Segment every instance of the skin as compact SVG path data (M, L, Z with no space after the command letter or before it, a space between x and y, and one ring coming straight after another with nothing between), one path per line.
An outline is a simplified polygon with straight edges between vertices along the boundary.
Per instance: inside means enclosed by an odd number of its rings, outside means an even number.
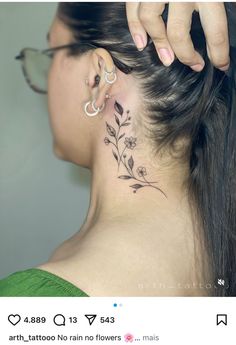
M229 44L227 18L223 2L175 2L169 3L169 7L167 23L167 28L161 17L167 3L163 2L154 3L142 2L126 2L126 8L128 23L133 39L138 38L137 43L137 48L144 48L147 43L147 32L153 40L159 57L164 65L168 66L174 61L175 55L184 64L188 65L194 70L198 72L204 68L205 62L199 53L195 50L191 39L190 32L193 10L199 12L202 27L205 34L207 45L207 50L208 56L213 65L223 71L228 70L229 66ZM167 49L170 53L170 58L167 60L163 60L160 54L160 49Z
M189 174L188 165L175 160L166 153L159 157L154 157L139 125L140 116L145 116L142 109L142 98L137 80L116 69L117 79L114 84L107 84L104 79L104 68L111 71L114 63L108 51L100 48L91 51L79 57L66 57L66 50L57 51L53 59L48 80L48 105L50 124L52 132L54 153L58 158L87 168L91 170L91 192L90 203L86 219L78 232L59 246L47 261L37 267L58 275L74 284L91 296L167 296L206 295L206 290L198 285L204 281L196 276L199 272L194 261L194 237L192 220L184 182ZM147 185L134 193L131 185L138 182L133 179L120 179L119 175L129 175L121 161L118 172L118 162L112 153L115 148L113 144L105 144L104 139L115 140L109 135L106 123L117 130L118 126L115 120L115 100L124 109L123 117L116 112L118 118L123 121L128 109L130 118L129 125L122 128L126 135L120 141L120 145L124 147L125 138L136 138L136 146L126 150L127 158L132 155L134 163L134 172L140 166L145 168L147 173L145 177L147 181L159 181L155 184L160 190ZM66 26L55 17L50 28L50 47L71 43L72 35ZM96 98L96 106L101 106L105 102L105 108L98 116L90 117L86 116L83 107L86 102ZM195 241L197 256L203 257L197 238ZM198 288L189 289L182 286L186 284L197 284ZM95 84L96 75L100 76L99 85ZM106 92L110 95L109 99L105 98Z

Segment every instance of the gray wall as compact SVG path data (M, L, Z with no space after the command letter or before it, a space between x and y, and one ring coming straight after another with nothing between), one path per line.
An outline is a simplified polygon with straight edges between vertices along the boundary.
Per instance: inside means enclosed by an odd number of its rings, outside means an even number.
M21 69L21 63L14 58L23 47L48 48L45 37L55 12L58 3L0 3L0 130L0 278L16 271L33 267L47 260L53 249L79 229L85 218L89 203L89 193L90 171L70 163L61 161L54 156L52 145L52 138L48 118L46 96L35 93L25 83Z

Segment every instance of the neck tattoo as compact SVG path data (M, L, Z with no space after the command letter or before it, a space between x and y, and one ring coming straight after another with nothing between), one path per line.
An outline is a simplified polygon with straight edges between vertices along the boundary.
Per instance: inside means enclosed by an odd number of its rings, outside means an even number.
M114 116L115 121L118 128L117 130L111 125L106 122L106 129L108 134L111 138L105 137L103 142L107 145L112 144L115 148L115 152L112 148L113 155L118 165L118 171L121 164L123 165L126 170L126 175L121 175L117 177L124 180L134 179L140 183L129 185L133 190L133 194L145 187L150 187L154 188L158 190L167 198L166 194L159 188L153 185L155 183L159 183L154 181L150 182L144 177L148 175L145 166L139 166L136 168L134 168L134 160L132 155L129 156L129 152L125 153L126 150L133 150L137 144L136 145L137 138L131 137L125 137L125 140L120 141L125 135L125 127L131 124L130 120L131 120L130 112L128 109L126 112L126 117L124 120L124 110L122 106L115 100L114 107L115 111ZM122 142L124 145L123 150L121 147ZM121 129L124 133L120 134ZM135 177L135 172L137 173Z

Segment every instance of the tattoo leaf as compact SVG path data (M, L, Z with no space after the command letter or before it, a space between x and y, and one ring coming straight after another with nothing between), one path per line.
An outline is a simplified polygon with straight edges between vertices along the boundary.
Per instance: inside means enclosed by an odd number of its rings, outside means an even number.
M144 186L139 184L136 184L129 186L137 190L138 189L143 187Z
M130 125L130 121L129 123L127 122L120 125L122 126L126 126Z
M131 170L133 169L134 163L133 157L131 156L128 161L128 164Z
M124 132L123 134L119 136L118 140L120 140L125 134Z
M116 100L114 106L114 107L117 113L122 116L123 114L123 108Z
M125 179L129 179L133 178L127 175L122 175L117 177L120 177L118 178Z
M119 119L115 113L115 118L116 122L118 125L119 126L120 126L120 122Z
M112 150L113 154L113 155L118 162L118 158L117 154L113 151L115 150Z
M106 122L107 130L108 134L115 137L116 136L116 132L114 128Z

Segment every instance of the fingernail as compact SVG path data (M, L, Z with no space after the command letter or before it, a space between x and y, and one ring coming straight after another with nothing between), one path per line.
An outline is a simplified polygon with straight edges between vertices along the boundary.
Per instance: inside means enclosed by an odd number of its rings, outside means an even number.
M200 64L197 64L190 66L192 69L198 72L200 72L203 68L204 66Z
M134 34L134 40L138 50L141 51L144 49L144 42L142 36L138 34Z
M228 64L224 66L220 68L218 68L222 71L227 71L229 68L230 64Z
M164 48L159 48L158 51L159 57L163 63L164 65L168 66L173 62L173 58L172 55L168 49Z

